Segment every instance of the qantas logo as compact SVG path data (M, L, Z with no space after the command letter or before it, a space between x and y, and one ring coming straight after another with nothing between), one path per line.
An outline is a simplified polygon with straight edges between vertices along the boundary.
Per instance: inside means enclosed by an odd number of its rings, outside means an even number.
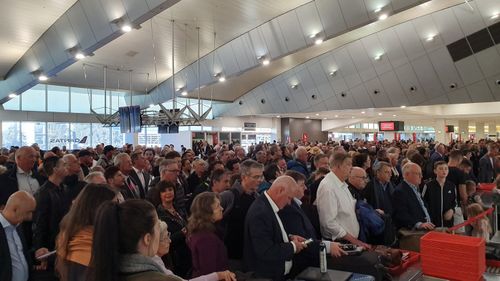
M68 143L66 142L72 143L76 143L85 144L87 141L88 136L85 136L81 139L77 138L59 138L49 139L49 142L52 143Z

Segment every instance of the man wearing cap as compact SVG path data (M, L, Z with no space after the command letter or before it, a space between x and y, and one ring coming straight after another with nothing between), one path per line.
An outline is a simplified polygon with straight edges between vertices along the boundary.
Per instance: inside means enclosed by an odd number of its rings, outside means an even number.
M112 159L115 148L111 145L106 145L103 150L103 154L98 161L97 164L105 169L113 165Z
M91 152L85 149L82 149L78 154L78 158L80 165L85 178L90 172L90 168L92 167L93 161L92 155Z

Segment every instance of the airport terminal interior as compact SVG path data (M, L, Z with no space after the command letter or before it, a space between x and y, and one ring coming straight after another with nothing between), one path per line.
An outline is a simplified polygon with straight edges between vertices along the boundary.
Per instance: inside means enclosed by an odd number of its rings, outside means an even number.
M0 186L0 280L34 281L251 280L396 280L500 280L500 240L498 207L500 202L500 0L21 0L1 2L0 22Z

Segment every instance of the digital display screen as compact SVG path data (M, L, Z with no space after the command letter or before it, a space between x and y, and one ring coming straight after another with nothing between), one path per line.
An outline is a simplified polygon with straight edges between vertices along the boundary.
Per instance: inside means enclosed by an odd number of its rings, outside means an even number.
M393 122L380 122L379 125L379 130L382 131L395 131L395 123Z

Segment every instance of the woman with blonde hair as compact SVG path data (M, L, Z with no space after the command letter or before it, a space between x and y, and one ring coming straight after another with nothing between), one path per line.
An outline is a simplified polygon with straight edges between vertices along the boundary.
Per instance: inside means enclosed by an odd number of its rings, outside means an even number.
M490 235L492 232L492 228L490 224L490 222L487 216L485 216L475 221L472 225L472 231L471 236L475 237L484 238L487 243L490 239ZM474 203L470 205L466 208L467 214L467 218L471 218L480 214L484 211L483 207L479 204L478 203Z
M223 209L220 204L219 196L215 193L211 192L203 192L195 197L191 206L191 215L188 220L188 245L191 251L193 270L193 277L204 275L213 272L228 270L228 263L227 250L222 240L216 233L215 223L222 219L222 213Z

